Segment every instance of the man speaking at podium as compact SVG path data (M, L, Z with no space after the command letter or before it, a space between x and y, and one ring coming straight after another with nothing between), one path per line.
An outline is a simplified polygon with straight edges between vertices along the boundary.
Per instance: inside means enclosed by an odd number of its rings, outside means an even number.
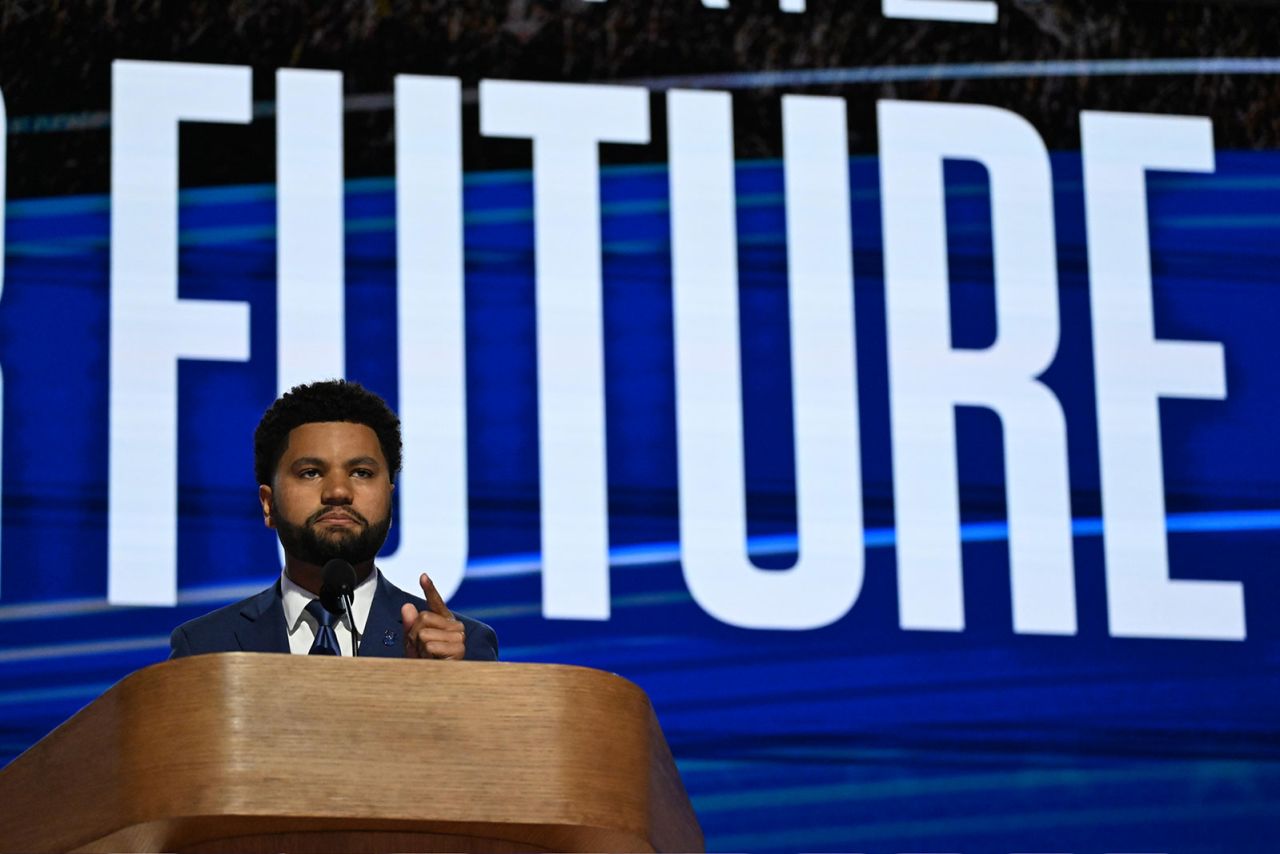
M373 562L391 526L391 497L401 461L400 420L381 398L354 382L335 380L295 386L265 412L254 435L255 470L265 526L276 530L286 558L281 578L265 591L179 626L171 635L171 658L207 653L241 651L389 657L486 660L497 659L497 636L487 624L451 612L425 572L419 578L425 600L401 591L381 576Z

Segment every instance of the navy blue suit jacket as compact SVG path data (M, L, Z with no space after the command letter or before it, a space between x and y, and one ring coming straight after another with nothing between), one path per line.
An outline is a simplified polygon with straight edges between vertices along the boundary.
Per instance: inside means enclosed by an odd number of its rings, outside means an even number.
M281 585L280 581L258 594L185 623L174 630L170 637L171 659L199 654L240 651L290 653L290 648L282 603ZM428 609L425 600L400 590L379 574L372 603L358 651L361 657L405 657L402 623L400 613L403 604L411 603L420 611ZM485 623L457 614L453 615L465 626L465 659L470 660L497 660L498 646L495 632Z

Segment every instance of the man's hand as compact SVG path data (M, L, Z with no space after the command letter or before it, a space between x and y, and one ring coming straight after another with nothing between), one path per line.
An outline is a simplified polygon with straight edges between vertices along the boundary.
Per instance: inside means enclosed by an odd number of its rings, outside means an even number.
M462 660L465 653L465 632L463 624L455 619L427 574L423 573L419 579L429 610L420 612L410 603L403 604L401 613L405 642L405 657Z

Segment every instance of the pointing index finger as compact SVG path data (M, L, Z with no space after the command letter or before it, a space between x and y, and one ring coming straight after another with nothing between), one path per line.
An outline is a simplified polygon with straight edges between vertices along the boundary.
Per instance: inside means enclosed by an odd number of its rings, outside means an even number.
M426 573L421 573L420 578L420 584L427 602L429 610L451 620L453 616L430 578Z

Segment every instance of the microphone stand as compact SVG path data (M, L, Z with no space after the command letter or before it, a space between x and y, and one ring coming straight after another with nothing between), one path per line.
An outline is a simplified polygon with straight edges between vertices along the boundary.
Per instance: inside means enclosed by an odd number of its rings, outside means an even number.
M322 599L332 603L335 594L340 602L341 612L346 614L352 638L352 657L358 657L361 635L355 624L353 610L356 580L354 570L350 563L339 558L334 558L326 563L322 571L322 582L319 594Z
M340 597L352 636L353 641L352 646L352 657L358 657L359 653L358 649L361 641L361 635L354 621L353 606L353 594L347 592L343 592Z

